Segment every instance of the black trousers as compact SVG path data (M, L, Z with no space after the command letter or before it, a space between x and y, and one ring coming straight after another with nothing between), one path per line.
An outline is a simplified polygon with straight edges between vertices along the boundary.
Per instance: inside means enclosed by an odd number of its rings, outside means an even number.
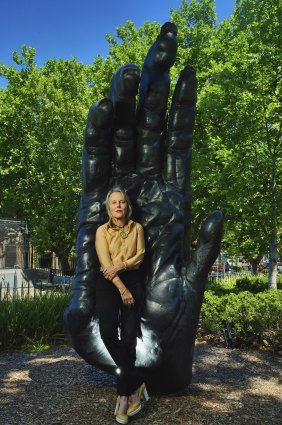
M97 282L96 299L96 305L99 321L100 335L109 353L118 367L117 382L117 394L123 396L128 396L134 392L143 382L142 378L138 370L135 366L137 337L140 331L140 321L141 311L144 300L144 291L140 270L124 271L119 275L123 283L132 294L135 301L133 307L129 307L123 304L121 296L114 284L106 279L101 275Z

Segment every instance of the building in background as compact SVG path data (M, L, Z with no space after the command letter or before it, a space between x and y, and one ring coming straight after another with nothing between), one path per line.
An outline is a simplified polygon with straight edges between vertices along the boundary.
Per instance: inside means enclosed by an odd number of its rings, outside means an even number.
M28 268L29 257L28 234L27 224L26 221L4 219L0 219L0 268Z
M59 261L55 254L51 252L38 253L30 243L29 245L28 234L28 229L27 222L22 220L6 219L0 219L0 269L26 269L30 268L59 269Z

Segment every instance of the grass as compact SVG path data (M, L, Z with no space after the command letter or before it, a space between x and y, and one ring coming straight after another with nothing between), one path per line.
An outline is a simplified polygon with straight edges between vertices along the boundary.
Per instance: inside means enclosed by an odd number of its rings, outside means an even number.
M37 351L48 348L52 345L64 341L63 316L65 310L70 301L71 291L67 292L52 292L46 293L32 297L19 297L9 300L2 300L0 303L0 349L1 351L13 348L24 348L29 351L32 350Z

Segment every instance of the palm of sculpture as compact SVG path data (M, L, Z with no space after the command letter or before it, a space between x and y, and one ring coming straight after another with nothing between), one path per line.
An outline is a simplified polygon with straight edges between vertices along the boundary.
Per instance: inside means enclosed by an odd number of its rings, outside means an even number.
M143 369L145 380L151 388L166 391L173 391L183 388L190 382L194 344L206 277L211 266L219 252L223 218L221 212L214 212L205 222L200 232L198 244L192 259L188 259L190 215L190 175L192 131L194 123L196 95L196 78L193 69L186 67L182 72L175 89L168 121L166 112L169 89L169 68L174 64L177 48L177 29L172 23L165 23L156 41L151 48L145 60L140 83L138 109L135 113L135 101L140 79L137 66L126 65L118 70L113 78L110 91L110 99L105 99L90 108L85 135L85 146L83 154L83 191L78 215L77 268L72 301L65 314L65 324L74 348L89 363L114 373L116 368L101 340L95 312L95 281L99 272L99 265L94 247L95 233L98 226L107 220L103 203L107 192L115 184L121 185L128 193L133 205L133 218L143 225L146 238L146 256L143 268L146 287L146 300L142 322L143 339L137 345L137 366Z

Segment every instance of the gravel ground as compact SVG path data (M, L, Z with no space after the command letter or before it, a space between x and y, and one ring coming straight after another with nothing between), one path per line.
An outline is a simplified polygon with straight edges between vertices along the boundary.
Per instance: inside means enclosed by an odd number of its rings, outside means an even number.
M241 349L230 350L204 342L196 343L193 383L179 394L165 395L153 394L138 417L132 418L129 423L135 424L164 425L176 424L183 425L222 424L271 425L282 424L282 395L281 352L276 354L270 351L260 351ZM113 413L116 393L114 379L110 376L87 364L69 346L62 346L35 355L19 352L0 355L0 425L7 425L107 425L116 423Z

